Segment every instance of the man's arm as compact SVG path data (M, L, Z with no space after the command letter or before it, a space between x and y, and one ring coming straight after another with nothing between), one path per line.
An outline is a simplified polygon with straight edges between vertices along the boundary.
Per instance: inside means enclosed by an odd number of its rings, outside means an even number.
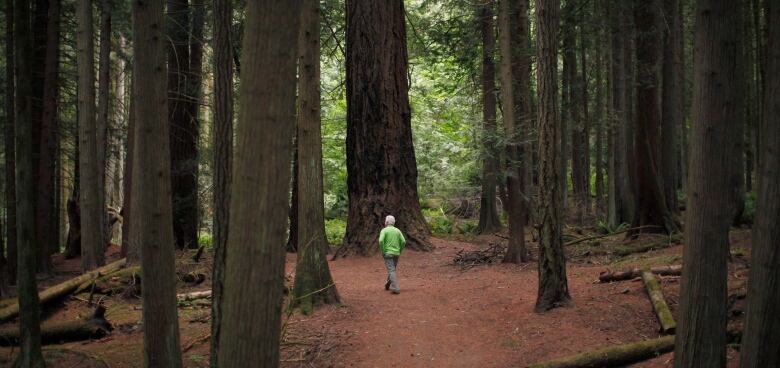
M380 251L383 253L384 253L384 245L386 232L384 230L380 231L379 240Z
M402 232L399 231L400 236L400 240L401 244L400 245L400 249L403 250L405 248L406 242L405 238Z

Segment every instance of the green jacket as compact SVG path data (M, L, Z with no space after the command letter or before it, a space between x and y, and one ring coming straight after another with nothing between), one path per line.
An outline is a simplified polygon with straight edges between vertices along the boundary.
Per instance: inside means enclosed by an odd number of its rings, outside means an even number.
M405 238L399 229L391 225L382 229L379 236L379 244L383 255L390 255L399 256L406 244Z

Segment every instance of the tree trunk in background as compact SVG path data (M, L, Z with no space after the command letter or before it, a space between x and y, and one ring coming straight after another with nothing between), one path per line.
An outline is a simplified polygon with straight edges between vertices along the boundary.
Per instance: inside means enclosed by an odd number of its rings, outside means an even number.
M559 168L560 172L558 176L563 190L559 192L562 197L561 203L563 220L565 220L568 208L568 184L569 146L574 147L574 140L570 140L569 133L575 131L581 122L579 106L576 100L577 69L576 50L576 40L575 33L576 29L575 16L577 5L575 0L566 0L563 6L561 27L563 62L561 74L561 103L560 130L558 136L561 140L560 149L562 164ZM576 164L572 159L572 174L574 173Z
M233 143L233 62L231 34L233 13L232 0L214 0L213 8L214 76L214 123L213 142L214 160L213 166L214 184L214 216L213 220L214 246L214 262L212 280L212 312L210 366L217 367L220 352L219 341L221 337L225 265L229 220L229 209L232 165Z
M143 309L144 367L182 367L177 311L175 280L174 239L171 227L172 220L169 148L169 127L166 123L167 112L165 46L167 42L164 32L164 0L133 1L134 78L133 93L135 116L135 131L131 197L132 202L131 221L131 240L140 246Z
M538 295L535 308L538 313L569 303L570 299L568 289L562 235L563 221L560 191L561 187L559 166L562 162L560 152L560 123L557 110L557 36L559 29L559 13L560 5L558 0L536 0L536 14L538 30L537 51L538 66L537 70L539 134L539 208L538 212L539 224L539 262L538 266L539 280Z
M30 3L26 0L16 0L14 6L16 85L16 153L16 207L18 254L17 288L19 301L20 352L15 365L19 367L44 368L44 363L41 350L40 311L36 278L36 239L34 197L36 196L33 157L32 90L31 86L32 70L32 58L30 20Z
M296 57L301 9L301 0L280 1L262 0L247 3L245 31L242 50L242 72L239 93L239 118L236 137L235 172L242 175L233 177L231 198L228 247L223 306L224 310L220 343L219 367L243 367L247 362L272 367L278 366L281 326L282 290L285 252L283 246L287 221L284 215L289 209L289 201L291 139L295 126ZM257 188L267 188L258 193Z
M133 265L140 263L139 244L133 241L134 238L132 222L134 218L132 211L133 202L132 197L133 173L135 150L135 136L136 116L135 105L137 104L135 92L136 76L133 71L131 74L130 98L127 131L126 152L124 170L123 185L123 201L122 214L123 218L122 229L122 240L121 255L127 259L126 264Z
M191 0L192 18L192 24L190 34L190 49L189 74L187 78L187 87L189 124L187 136L188 140L187 145L188 149L187 164L188 171L185 182L190 193L190 206L196 210L188 213L186 230L189 237L194 236L195 241L188 244L191 249L199 247L198 236L202 217L198 190L199 168L198 148L200 139L200 108L203 101L203 51L204 43L205 11L204 0Z
M571 63L568 76L569 80L569 90L568 94L572 125L570 130L571 136L571 172L573 195L577 222L581 227L584 221L584 217L589 214L589 155L587 109L588 98L587 91L586 53L584 44L585 20L576 18L576 14L570 13L567 17L571 23L565 37L570 37L568 44L571 50L565 50L564 67L567 60ZM575 54L577 50L575 29L577 20L580 20L580 42L579 42L581 74L577 74L577 59ZM579 9L580 14L585 10ZM576 5L570 1L572 7Z
M39 223L37 218L39 174L40 160L42 152L41 148L43 120L44 97L46 70L46 59L48 38L49 10L49 0L29 0L32 11L31 19L32 25L31 31L32 49L31 69L32 107L31 115L32 119L33 149L33 172L34 178L33 189L36 194L33 205L33 209L36 213L36 232L52 230L47 229L48 223ZM37 272L50 273L51 261L42 255L49 250L42 246L38 249L37 258Z
M501 87L501 99L503 103L503 120L506 139L506 157L508 163L506 173L507 191L508 196L507 200L509 236L507 251L503 259L503 263L521 263L528 260L528 256L525 246L525 236L524 231L526 211L523 198L523 173L520 165L521 153L520 130L520 121L516 117L515 95L513 79L513 67L512 34L520 29L511 27L510 19L513 15L513 10L527 13L528 9L525 1L521 0L522 5L518 6L509 5L511 0L500 0L499 17L499 40L501 59L500 69Z
M168 19L167 25L168 51L168 88L169 100L168 119L170 127L171 170L174 238L178 249L197 248L198 213L197 196L197 122L192 109L191 83L193 77L190 62L193 60L190 55L190 8L187 0L167 0L168 5L167 9Z
M347 185L349 197L349 210L344 245L338 250L337 255L353 253L368 255L376 253L378 249L376 240L386 215L394 215L397 220L396 226L403 231L409 248L417 250L431 250L430 231L421 213L417 189L417 172L411 125L411 114L408 96L408 62L403 3L399 0L348 0L347 5L347 48L346 52L347 76Z
M323 193L320 85L320 0L304 0L301 16L301 26L299 42L298 87L297 147L298 157L297 169L298 181L298 255L294 286L292 295L293 305L298 305L304 314L310 314L315 306L322 303L329 304L338 303L340 300L330 272L326 257L329 246L325 231Z
M531 68L534 51L530 40L530 0L519 0L512 2L513 13L510 22L510 29L515 31L510 33L512 54L513 58L512 69L514 85L514 101L517 125L516 141L519 145L518 149L520 169L520 192L523 202L525 217L525 224L532 224L532 210L534 206L533 195L533 155L534 149L532 143L535 139L534 132L534 119L533 102L531 94Z
M98 207L101 211L101 228L104 241L101 245L105 248L110 242L111 237L106 214L106 200L107 196L106 181L106 172L108 153L109 110L110 78L111 24L111 0L101 0L99 47L98 84L98 103L96 124L97 156L97 174L99 201Z
M50 0L48 8L48 19L45 51L42 114L40 134L38 165L36 169L37 180L36 205L37 243L39 247L37 252L38 260L38 271L44 273L50 273L52 267L51 254L59 252L59 246L57 242L58 224L54 222L55 204L55 180L58 113L60 25L60 0Z
M5 72L7 84L5 95L5 101L6 121L4 130L5 178L6 232L6 244L8 264L9 285L16 285L17 260L16 193L15 158L15 124L15 98L14 67L15 63L14 48L14 0L5 0L6 37L5 42Z
M608 87L606 82L609 80L604 78L604 73L607 68L605 54L607 54L609 46L603 28L606 24L599 21L596 33L596 44L594 48L596 54L595 81L596 85L595 108L595 159L595 196L596 218L601 220L606 213L606 209L604 199L606 187L605 188L604 174L606 170L604 151L606 145L607 117L605 111L607 108L607 94L605 93ZM603 17L606 13L606 1L602 0L594 3L594 12L597 17Z
M580 42L580 67L581 73L578 88L579 92L578 97L581 105L582 119L578 138L579 142L579 151L583 153L579 158L578 164L581 172L578 179L580 206L583 216L589 216L591 213L591 203L590 178L591 174L590 143L590 128L589 103L589 79L587 69L587 43L586 39L587 29L587 25L590 20L585 18L584 9L581 11Z
M496 95L494 58L495 40L495 31L493 21L494 0L486 0L483 4L477 4L481 28L482 42L482 85L483 107L483 143L484 155L482 175L479 222L476 231L481 234L489 234L498 231L501 227L501 222L498 214L496 200L496 187L498 183L499 160L500 152L498 145L496 122Z
M77 38L79 136L80 153L78 157L81 177L79 198L81 225L81 237L82 271L92 270L104 264L104 247L102 221L105 212L100 208L102 195L99 191L98 177L99 173L97 160L97 140L95 114L95 82L94 59L92 2L88 0L77 1L76 17L78 26Z
M684 56L683 52L684 44L684 34L682 30L682 10L680 0L664 0L664 19L662 27L664 38L662 74L662 103L660 165L663 182L663 191L667 208L673 213L678 213L677 194L678 183L680 179L677 174L678 152L678 141L677 132L683 123L684 105Z
M738 1L699 0L696 9L695 48L698 52L694 65L693 127L691 137L689 182L688 186L683 267L680 295L680 307L675 349L675 367L726 367L727 281L727 261L729 253L729 230L731 217L730 188L733 166L733 123L744 118L744 113L740 108L742 76L738 69L742 41L736 29L741 28L740 5Z
M298 208L299 196L298 175L299 171L298 166L298 148L297 131L292 140L292 169L290 209L288 215L288 219L289 229L286 247L287 252L297 252L299 245L298 229L299 217Z
M768 56L766 68L766 92L764 102L761 163L759 175L757 207L752 237L753 244L752 259L748 288L748 303L745 328L740 353L740 366L744 368L773 367L780 366L780 321L777 317L780 312L780 290L776 287L780 281L780 249L777 245L780 241L780 229L777 225L780 221L780 157L778 151L780 144L780 101L777 97L780 91L780 2L772 1L767 15L769 27L768 44Z
M80 177L79 162L78 158L80 154L78 134L75 138L75 149L73 171L73 188L67 201L66 207L68 220L68 231L65 248L65 259L71 259L81 255L81 223L79 203L80 183Z
M639 230L629 232L629 236L642 232L662 232L671 233L676 230L676 224L666 205L659 177L658 149L661 132L661 119L659 101L660 94L658 77L659 65L662 49L662 35L659 27L662 7L659 0L650 0L636 5L637 47L636 124L634 134L634 163L636 183L635 188L637 201L632 227L649 227Z
M732 224L740 224L745 207L745 182L744 178L745 164L745 144L744 139L746 122L749 117L746 111L748 104L748 93L746 80L750 77L747 67L747 61L749 58L745 55L747 50L744 46L745 42L744 39L749 36L745 29L744 23L751 10L747 6L747 0L740 0L738 9L739 11L738 15L742 17L739 23L740 28L732 30L738 33L740 41L738 45L738 50L737 69L742 82L734 86L741 89L734 92L742 98L737 100L737 108L740 112L739 118L731 122L732 132L732 138L729 142L733 145L731 158L733 167L731 172L730 183L730 199L732 207Z

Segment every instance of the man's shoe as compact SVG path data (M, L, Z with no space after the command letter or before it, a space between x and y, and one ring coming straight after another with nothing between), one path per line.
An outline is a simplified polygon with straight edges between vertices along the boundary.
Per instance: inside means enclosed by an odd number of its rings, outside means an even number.
M400 294L400 290L392 290L392 294Z
M385 290L389 290L391 283L390 281L387 281L385 285Z

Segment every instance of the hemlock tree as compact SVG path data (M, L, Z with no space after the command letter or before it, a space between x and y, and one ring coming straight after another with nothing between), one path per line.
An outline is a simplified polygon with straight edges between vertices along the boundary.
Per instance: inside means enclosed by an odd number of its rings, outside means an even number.
M339 296L332 279L326 257L326 251L329 247L325 232L324 217L320 104L320 12L319 0L303 0L301 31L299 42L298 114L297 143L298 198L297 202L298 210L298 253L292 301L293 305L299 306L304 314L310 314L314 306L321 303L339 303Z
M558 177L562 160L560 146L560 124L557 107L557 53L560 5L559 0L536 0L536 15L538 30L537 49L538 123L539 145L539 188L538 211L539 231L539 255L538 266L539 280L538 295L535 308L537 312L547 311L558 306L568 304L571 299L568 290L562 235L561 231L563 226L562 209L561 183Z
M726 367L727 283L727 262L729 251L729 229L731 221L731 205L729 201L732 160L731 144L734 122L745 118L738 102L742 97L739 93L742 75L737 69L741 39L736 31L741 21L739 1L699 0L696 7L695 49L697 53L694 65L693 123L690 144L690 167L687 191L688 204L686 212L685 241L683 252L683 271L681 285L679 323L675 341L675 367Z
M212 283L212 318L210 367L217 367L219 352L219 343L221 332L223 290L224 286L225 261L229 219L230 186L232 165L233 137L233 52L231 37L231 27L233 15L232 0L214 0L213 9L214 41L214 123L213 142L214 160L213 164L214 174L214 216L213 221L214 231L214 261Z
M756 222L753 229L753 249L748 288L748 302L745 328L740 353L740 366L744 368L775 367L780 365L780 321L777 317L780 312L780 290L777 286L780 281L780 229L777 225L780 221L780 157L777 152L780 145L780 101L777 97L780 91L780 1L768 1L768 43L764 101L763 108L761 165L759 169L758 195L756 213Z
M104 264L104 250L103 231L102 227L104 212L100 207L103 202L98 183L97 142L95 112L95 85L92 0L78 0L76 9L77 31L77 53L78 75L79 164L80 180L79 186L80 190L79 197L80 206L82 271L89 271Z
M480 22L482 39L482 72L481 76L483 104L482 103L483 121L482 141L483 145L483 161L479 221L476 231L481 234L491 234L501 229L501 222L498 214L496 200L496 188L498 184L499 156L496 122L496 96L494 54L495 46L495 33L493 8L494 0L486 0L481 4L477 4Z
M242 64L235 155L235 174L231 183L230 219L227 248L222 323L219 345L220 349L218 367L237 367L249 364L260 367L277 367L279 362L284 261L285 254L284 245L289 201L291 139L295 126L296 57L301 9L301 0L259 0L247 3L245 27L241 52Z
M167 116L166 60L165 47L167 40L164 33L164 0L133 1L134 78L133 94L135 114L133 160L131 198L131 242L138 243L141 260L141 277L145 281L142 289L144 337L144 367L182 367L180 347L175 282L174 240L171 225L172 221L169 143Z
M26 0L16 0L14 4L15 51L16 77L16 150L15 154L16 158L16 215L18 250L18 271L17 280L19 305L20 335L20 353L16 363L16 367L33 368L45 367L41 350L40 311L36 278L36 236L34 203L35 197L32 135L32 95L31 80L32 76L31 63L32 56L30 20L30 3Z
M428 250L432 248L429 241L430 231L421 213L417 188L417 169L411 129L411 114L408 95L408 60L403 2L399 0L347 0L347 13L346 81L347 89L347 186L349 197L347 227L343 245L335 254L343 256L352 253L367 255L376 253L378 249L377 238L385 215L392 214L397 218L397 227L404 231L409 249Z

